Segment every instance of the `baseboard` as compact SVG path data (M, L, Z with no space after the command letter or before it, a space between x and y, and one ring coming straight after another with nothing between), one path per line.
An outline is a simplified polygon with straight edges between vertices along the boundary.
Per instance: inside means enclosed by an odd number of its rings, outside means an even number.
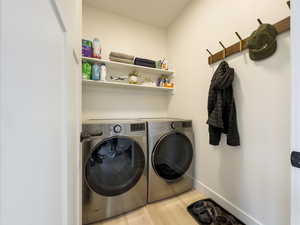
M211 198L227 210L239 219L248 225L265 225L241 209L225 198L201 182L197 180L194 180L195 189L196 189L205 195L206 197Z

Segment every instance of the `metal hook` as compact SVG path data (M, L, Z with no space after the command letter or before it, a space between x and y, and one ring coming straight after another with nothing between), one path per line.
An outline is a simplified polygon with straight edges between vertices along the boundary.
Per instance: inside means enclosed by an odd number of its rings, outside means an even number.
M206 51L211 55L209 56L213 56L213 55L207 48Z
M226 48L220 40L219 43L223 48L223 59L227 58L226 57Z
M240 41L239 45L240 43L240 52L242 52L243 48L243 40L239 34L240 33L236 32L235 33L239 39Z
M287 4L290 9L290 1L287 1Z
M209 60L210 65L211 64L213 59L213 55L207 48L206 50L210 55Z
M259 18L258 18L257 20L260 25L264 24L262 22Z

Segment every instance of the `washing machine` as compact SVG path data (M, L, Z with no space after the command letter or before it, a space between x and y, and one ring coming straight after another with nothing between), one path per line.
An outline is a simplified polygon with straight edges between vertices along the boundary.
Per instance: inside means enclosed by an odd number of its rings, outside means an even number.
M82 191L83 197L83 224L89 224L113 217L141 207L147 204L147 132L146 123L138 120L89 120L83 123L82 130L82 139L83 185Z
M148 127L148 140L149 154L148 158L149 162L148 180L148 203L153 202L174 196L192 189L193 188L194 166L194 162L193 158L194 154L194 135L191 120L175 119L161 118L163 119L147 119Z

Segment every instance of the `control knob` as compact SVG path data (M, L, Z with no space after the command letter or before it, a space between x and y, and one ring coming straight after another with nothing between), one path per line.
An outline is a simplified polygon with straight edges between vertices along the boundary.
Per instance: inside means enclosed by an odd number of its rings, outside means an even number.
M113 127L113 131L116 133L120 133L122 129L120 125L116 125Z

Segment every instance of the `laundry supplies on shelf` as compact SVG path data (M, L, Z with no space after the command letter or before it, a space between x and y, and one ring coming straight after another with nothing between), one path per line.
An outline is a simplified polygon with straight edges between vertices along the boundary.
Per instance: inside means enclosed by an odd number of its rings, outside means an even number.
M90 80L92 75L92 64L88 62L83 62L82 65L82 76L84 80Z
M121 53L115 52L111 52L109 56L109 59L112 61L123 63L129 64L133 64L134 62L134 56L129 55Z
M96 38L92 41L83 39L82 42L82 56L85 57L101 59L101 50L102 52L100 41L98 38Z
M83 38L82 43L82 56L87 57L92 57L93 52L92 47L92 42L88 40L84 40Z
M170 88L174 88L174 83L170 80L172 80L172 78L166 75L162 75L157 81L157 86L160 87Z
M106 65L101 65L100 69L101 77L100 76L101 81L105 81L106 79L107 74L107 70Z
M92 67L92 80L100 80L101 76L101 74L100 65L96 64L95 63Z
M93 57L96 58L101 59L101 50L102 52L100 41L98 38L95 38L93 41L93 45L92 43L93 49Z
M146 67L155 68L156 68L156 62L152 60L140 58L136 57L134 61L134 64L137 65Z
M128 80L130 84L137 84L138 83L139 73L136 71L133 72L128 75Z
M165 59L161 61L161 69L168 70L169 69L168 64L166 59Z
M116 62L103 59L99 59L90 57L82 57L83 73L83 81L82 83L86 86L105 87L112 87L127 88L131 87L135 88L139 87L141 89L164 90L169 93L173 93L170 91L175 90L174 85L172 81L174 77L174 71L170 70L166 70L136 65L125 63ZM134 59L134 57L120 53L111 53L110 56L117 57L130 58ZM95 63L100 67L100 77L98 74L97 66L93 66Z

